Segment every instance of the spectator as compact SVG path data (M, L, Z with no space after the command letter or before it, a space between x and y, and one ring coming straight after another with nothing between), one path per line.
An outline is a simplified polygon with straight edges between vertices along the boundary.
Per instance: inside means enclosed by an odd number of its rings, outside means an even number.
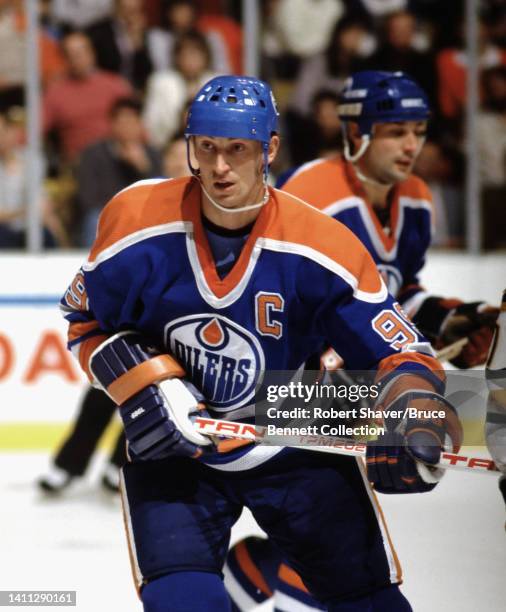
M144 10L146 15L148 27L150 28L157 27L161 24L162 18L162 0L144 0Z
M109 109L118 98L130 95L131 86L120 76L97 69L93 49L89 39L85 34L76 32L65 36L62 42L62 46L68 65L67 75L50 86L43 98L43 127L45 133L54 129L59 137L61 156L64 163L75 163L81 151L87 146L108 134L109 128Z
M374 70L401 71L411 75L422 87L427 93L433 105L435 99L434 76L434 59L431 53L423 50L423 46L429 46L428 41L421 39L417 30L417 22L413 14L406 11L397 11L387 15L381 29L382 35L378 42L378 50L369 58L368 65Z
M20 134L20 127L13 119L13 113L0 113L0 249L13 249L24 248L26 239L27 190L26 185L26 154L24 149L20 144L23 138ZM60 232L61 226L52 211L51 203L43 197L40 202L42 219L44 224ZM45 227L44 232L44 246L49 247L55 246L55 240L49 231ZM42 160L39 162L38 169L42 179L43 169Z
M196 32L188 32L180 37L176 42L174 50L175 69L157 72L150 77L147 88L145 110L145 121L151 143L161 150L165 145L180 128L181 117L188 99L194 96L203 84L212 78L213 74L210 69L210 51L206 40L203 35Z
M206 12L200 16L197 22L197 29L203 32L208 37L219 38L226 49L227 57L227 62L230 67L230 72L237 74L242 74L243 70L242 57L242 30L239 24L233 19L216 11L210 12L209 7L210 3L206 2Z
M489 69L483 72L482 79L484 98L484 105L477 118L478 153L481 173L484 240L484 248L506 248L506 239L504 229L506 225L506 211L505 207L506 197L506 65Z
M187 160L187 150L185 137L183 132L178 132L164 149L162 162L164 175L169 178L179 178L185 176L189 176L190 173Z
M5 114L0 114L0 248L21 248L24 244L26 210L25 165L24 153L16 145L16 136L12 125Z
M477 119L477 131L482 185L487 186L501 186L506 187L506 66L500 66L483 71L482 78L484 101L483 108L480 112Z
M66 29L83 29L108 16L112 10L113 6L113 0L71 0L51 0L51 15L54 21Z
M14 0L0 0L0 110L5 110L14 105L24 106L24 91L26 76L27 52L26 29L26 16L21 2ZM42 84L45 87L63 73L64 67L63 59L56 42L40 28L38 41Z
M71 430L58 447L51 460L48 471L38 479L37 484L40 490L47 494L57 496L63 493L67 488L85 475L91 460L97 449L101 438L117 411L117 405L101 390L89 386L79 404L78 413L72 424ZM119 470L126 461L126 442L122 429L117 436L116 441L107 461L103 467L100 482L102 489L111 493L117 493L119 489Z
M126 98L117 100L110 112L110 121L111 127L110 136L93 144L83 152L77 171L78 192L77 197L83 220L80 245L84 247L90 247L95 237L98 217L103 207L117 192L138 180L160 176L162 172L160 159L156 151L145 142L144 128L141 117L141 106L135 99Z
M359 4L362 5L362 10L367 11L372 18L377 19L384 17L394 11L402 10L407 8L408 0L359 0Z
M446 153L438 142L429 139L424 145L419 155L413 172L422 178L428 185L433 196L434 214L434 225L431 245L437 247L454 248L463 246L464 232L464 223L463 194L455 179L454 163L450 155Z
M343 8L341 0L278 0L273 16L282 46L289 52L302 58L306 58L322 52L329 43L334 25L343 14Z
M292 118L289 144L292 163L296 166L313 159L332 156L342 150L342 144L341 123L337 113L338 96L334 91L321 89L317 92L312 100L311 113L308 118ZM289 176L290 172L284 176Z
M174 68L174 45L177 38L183 34L196 30L204 34L208 42L211 54L211 68L214 72L225 74L231 72L231 66L228 58L226 45L221 35L212 30L205 34L197 27L198 11L194 0L165 0L163 4L162 27L149 29L147 42L151 59L155 70L160 71Z
M487 27L490 40L495 46L499 47L506 48L506 8L504 0L487 0L484 2L480 3L480 14Z
M56 23L52 16L51 9L52 9L51 0L37 0L38 18L38 23L41 31L54 41L58 42L61 35L59 24Z
M448 120L460 120L465 106L466 97L467 65L468 59L465 51L460 48L446 48L438 52L436 60L439 105L442 115ZM482 21L479 30L479 64L481 70L497 66L506 65L506 49L496 46L489 40L487 28ZM463 27L461 23L461 37L463 37Z
M317 150L317 157L328 157L333 156L342 150L342 141L341 122L337 113L338 95L331 91L321 90L314 96L312 107L312 116L317 129L315 135Z
M296 84L294 93L290 104L290 108L302 115L309 115L311 108L311 100L317 91L324 88L338 93L341 89L345 80L351 73L360 69L364 62L364 58L370 50L371 39L368 27L364 22L355 18L343 17L335 26L331 36L329 45L324 52L307 59L303 63Z
M268 66L273 65L275 76L283 78L293 78L297 71L300 60L322 53L330 42L334 26L344 13L342 0L266 0L263 7L266 20L264 31L263 50Z
M462 21L465 11L465 3L460 0L445 0L444 11L441 10L441 0L409 0L408 6L410 13L414 15L416 19L422 21L431 33L431 37L433 41L434 50L455 45L456 39L455 25Z
M143 0L114 0L114 11L112 16L91 26L86 30L93 44L96 54L98 66L103 69L120 74L139 92L143 91L148 77L153 69L147 46L147 22L143 7Z

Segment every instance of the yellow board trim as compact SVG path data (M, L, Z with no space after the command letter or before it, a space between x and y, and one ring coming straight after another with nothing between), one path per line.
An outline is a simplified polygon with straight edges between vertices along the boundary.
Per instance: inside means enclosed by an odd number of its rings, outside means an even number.
M57 422L53 423L41 422L10 422L8 423L0 423L0 452L33 451L55 451L63 442L66 437L70 432L71 425L67 422ZM106 451L112 450L121 427L120 422L113 422L107 429L99 442L99 449Z

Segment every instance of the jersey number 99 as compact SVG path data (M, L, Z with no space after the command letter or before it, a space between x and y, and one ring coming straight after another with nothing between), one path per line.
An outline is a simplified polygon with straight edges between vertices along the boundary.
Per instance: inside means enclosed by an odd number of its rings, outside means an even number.
M395 310L389 309L382 310L372 321L372 327L381 337L386 342L395 350L400 350L404 347L417 341L418 337L410 322L405 317L399 305L398 303L394 305Z

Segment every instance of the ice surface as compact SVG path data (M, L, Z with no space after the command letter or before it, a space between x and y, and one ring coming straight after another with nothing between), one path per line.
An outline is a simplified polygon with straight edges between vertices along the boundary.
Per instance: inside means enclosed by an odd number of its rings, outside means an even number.
M0 453L0 590L77 590L76 608L44 607L44 610L76 610L80 612L141 612L142 607L137 598L131 576L119 500L101 491L98 485L99 457L89 476L58 499L46 499L35 487L35 480L47 468L48 456L40 453ZM379 496L404 571L405 581L403 589L416 612L501 612L506 609L506 534L504 528L506 514L498 490L496 476L449 472L436 491L426 495L398 496ZM260 532L249 515L244 515L233 531L233 541L245 535ZM258 609L264 611L271 609L265 605Z

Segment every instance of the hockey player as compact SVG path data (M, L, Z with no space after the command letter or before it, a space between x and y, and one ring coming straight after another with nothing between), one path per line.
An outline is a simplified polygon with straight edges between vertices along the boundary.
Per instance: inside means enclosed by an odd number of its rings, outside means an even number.
M503 498L506 505L506 289L502 295L501 311L498 318L497 325L486 367L486 375L489 392L485 433L488 449L497 466L501 470L502 475L499 481L499 487Z
M77 416L73 423L70 431L61 444L52 460L48 471L38 479L37 484L40 490L49 495L58 496L79 478L83 477L98 446L99 441L114 415L116 411L116 406L108 396L98 389L89 386L80 402ZM117 434L113 448L104 468L99 482L105 491L112 493L119 493L119 469L126 463L125 440L123 430Z
M451 362L458 367L467 368L485 363L498 310L480 302L464 303L460 300L432 296L420 286L418 275L423 266L431 238L432 218L432 197L426 184L411 172L424 143L430 111L426 93L407 74L376 71L363 71L352 75L340 96L338 111L343 127L344 151L342 156L308 162L293 173L281 189L310 203L347 226L364 244L372 256L390 291L433 345L439 349L466 337L468 343ZM310 596L295 572L281 563L281 553L274 543L248 537L231 551L227 562L226 575L231 595L239 609L246 610L252 598L261 601L267 598L255 585L244 567L255 567L276 594L276 607L283 610L296 609L297 604L322 609ZM250 559L246 565L238 563L238 556Z
M386 289L367 250L348 229L293 196L267 187L267 173L279 147L277 114L271 90L263 81L244 77L217 77L206 84L191 103L186 130L192 178L143 181L120 192L104 209L90 256L62 299L62 307L69 324L69 345L92 381L115 399L124 423L130 461L122 470L124 508L134 572L146 612L228 611L229 599L221 579L231 528L246 505L316 598L330 610L404 611L412 609L399 590L400 571L367 480L371 480L379 490L414 492L434 489L442 474L429 466L436 464L446 437L457 450L463 433L455 412L442 396L444 376L425 339L405 317ZM382 391L377 401L387 414L407 407L442 412L443 418L384 419L388 428L378 444L368 447L367 476L358 460L282 447L246 445L216 449L210 439L194 432L190 418L204 404L211 415L226 419L251 419L256 385L265 370L296 370L325 344L333 347L353 369L374 369Z
M464 337L468 342L452 363L460 368L468 368L485 363L499 309L480 302L464 303L460 299L432 296L420 285L418 276L424 264L433 226L432 197L427 185L411 172L424 143L430 111L426 94L407 74L364 70L353 75L341 92L338 113L342 123L345 154L326 160L317 160L301 166L281 188L314 205L327 214L342 222L357 235L370 252L389 289L422 332L439 349Z

